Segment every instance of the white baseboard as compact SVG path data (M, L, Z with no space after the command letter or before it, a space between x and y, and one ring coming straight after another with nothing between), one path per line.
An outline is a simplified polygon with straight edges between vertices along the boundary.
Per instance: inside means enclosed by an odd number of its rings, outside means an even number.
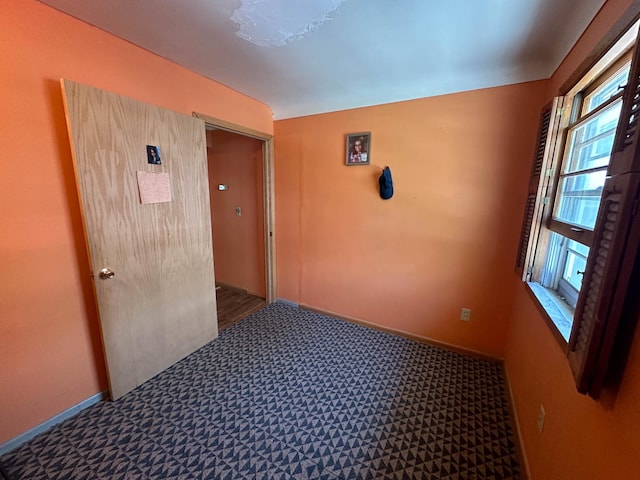
M280 298L276 298L276 303L280 303L294 307L298 308L300 306L298 303L288 300Z
M94 395L75 405L35 427L0 445L0 456L16 448L35 437L37 435L51 428L57 424L73 416L82 410L87 408L107 398L109 393L105 391Z

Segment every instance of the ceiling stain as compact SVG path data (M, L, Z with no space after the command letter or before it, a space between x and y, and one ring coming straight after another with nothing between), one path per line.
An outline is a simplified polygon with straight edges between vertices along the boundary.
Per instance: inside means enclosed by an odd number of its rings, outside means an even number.
M315 0L307 4L301 9L298 0L241 0L241 6L234 11L230 18L241 28L235 33L240 37L258 46L265 47L280 47L299 39L314 31L333 18L332 15L345 0Z

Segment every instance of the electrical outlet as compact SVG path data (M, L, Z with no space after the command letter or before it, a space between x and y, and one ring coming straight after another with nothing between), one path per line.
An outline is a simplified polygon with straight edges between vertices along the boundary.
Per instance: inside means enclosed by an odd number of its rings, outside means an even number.
M460 320L465 321L470 321L471 319L471 309L467 308L463 308L461 309Z
M541 403L537 419L537 427L540 432L544 431L543 430L545 418L546 413L545 412L543 405Z

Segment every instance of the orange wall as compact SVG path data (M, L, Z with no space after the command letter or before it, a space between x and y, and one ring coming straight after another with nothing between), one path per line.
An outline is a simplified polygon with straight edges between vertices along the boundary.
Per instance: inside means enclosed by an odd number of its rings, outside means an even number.
M532 479L624 479L637 478L640 470L640 460L637 453L640 449L640 331L636 333L622 383L615 398L597 402L578 393L565 355L519 280L513 276L516 289L506 350L506 365L514 397L526 454L529 461ZM557 93L558 88L577 67L629 5L630 1L609 0L571 53L565 60L551 80L551 94ZM543 433L539 433L536 424L540 404L545 407L546 417Z
M262 178L262 141L221 130L208 131L209 183L210 187L215 270L216 281L237 287L244 288L251 293L265 298L264 241L264 222ZM229 188L225 191L218 191L218 184L226 184ZM235 214L236 206L243 210L240 217Z
M546 92L546 82L534 82L275 122L275 184L277 243L277 296L293 301L496 356L503 355L512 295L514 260L540 108ZM346 133L372 131L371 166L344 166ZM377 180L383 166L391 167L395 190L394 198L386 201L379 197ZM470 323L459 320L461 306L473 309Z
M636 334L623 381L613 404L605 400L599 402L577 393L573 377L566 357L533 303L523 284L517 286L506 358L508 373L514 395L521 432L533 479L557 480L574 479L587 480L639 478L640 460L637 453L640 449L640 328ZM543 432L539 434L536 422L540 404L544 406L546 415Z
M96 315L70 153L59 80L63 77L109 90L188 114L195 110L267 133L273 130L270 110L267 106L180 67L32 0L3 3L0 19L0 138L2 146L0 184L0 257L3 263L0 290L0 444L107 388Z

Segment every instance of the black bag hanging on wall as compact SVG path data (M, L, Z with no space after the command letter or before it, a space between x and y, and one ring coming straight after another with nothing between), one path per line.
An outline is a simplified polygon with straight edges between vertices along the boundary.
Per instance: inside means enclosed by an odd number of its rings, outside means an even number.
M390 199L394 194L392 178L390 169L388 166L383 169L381 176L379 177L380 195L382 199Z

